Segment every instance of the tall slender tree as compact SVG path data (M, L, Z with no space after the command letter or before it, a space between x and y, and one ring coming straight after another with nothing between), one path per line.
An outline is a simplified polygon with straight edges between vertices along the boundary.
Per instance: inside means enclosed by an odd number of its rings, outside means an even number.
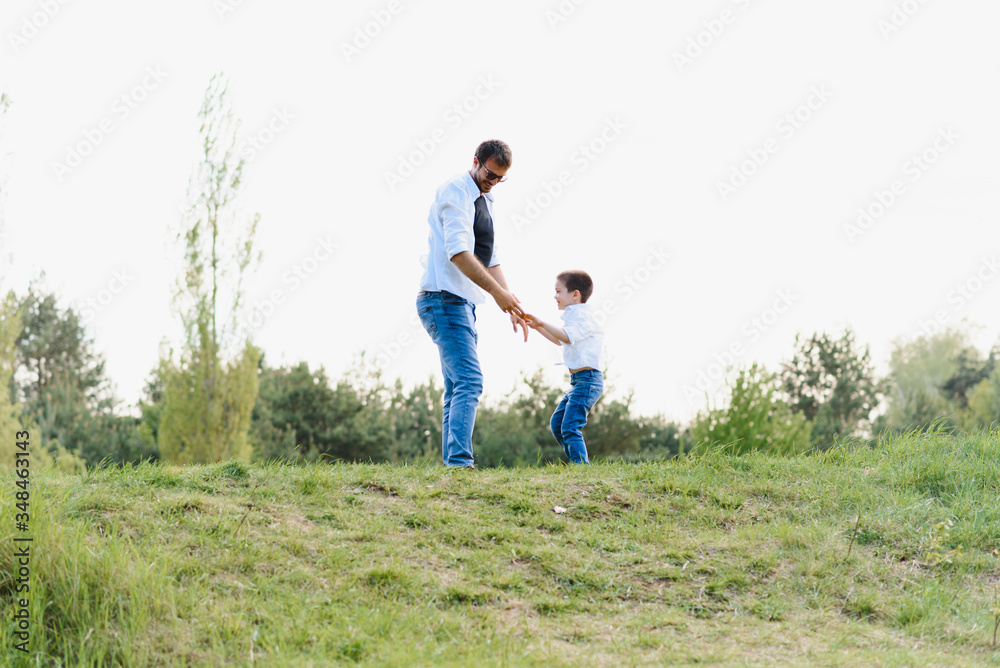
M237 334L237 319L244 300L243 281L249 269L261 259L253 249L260 214L244 217L239 208L239 197L242 192L245 161L237 151L237 132L240 124L233 114L225 76L217 75L211 79L198 115L203 156L191 176L188 193L190 205L178 236L183 248L183 268L174 293L174 306L183 324L184 344L176 363L172 353L161 361L161 374L164 384L164 404L157 432L162 459L177 463L197 463L248 458L252 452L248 436L252 412L257 396L260 353L248 336Z

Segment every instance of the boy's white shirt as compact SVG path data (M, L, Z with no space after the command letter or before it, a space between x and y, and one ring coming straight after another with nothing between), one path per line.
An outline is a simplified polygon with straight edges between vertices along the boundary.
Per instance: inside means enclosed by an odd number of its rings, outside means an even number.
M604 332L589 304L582 303L568 305L563 312L563 329L571 343L562 342L563 362L570 369L589 367L599 370L604 370L604 357L603 350Z

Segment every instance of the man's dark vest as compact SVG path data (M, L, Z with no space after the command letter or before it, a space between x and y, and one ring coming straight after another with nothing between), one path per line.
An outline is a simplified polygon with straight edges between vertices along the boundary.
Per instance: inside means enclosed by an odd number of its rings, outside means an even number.
M481 195L475 202L474 234L475 238L474 254L484 267L488 268L493 254L494 236L493 222L488 209L485 197Z

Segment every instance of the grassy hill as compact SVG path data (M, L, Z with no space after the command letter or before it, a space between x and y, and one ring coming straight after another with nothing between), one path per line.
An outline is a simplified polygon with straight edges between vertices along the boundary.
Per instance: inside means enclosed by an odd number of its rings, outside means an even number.
M229 464L183 468L149 465L99 471L83 476L35 473L32 480L31 665L260 665L264 666L385 665L864 665L947 666L1000 665L1000 651L993 647L1000 563L1000 435L958 439L941 433L901 437L878 447L796 458L714 455L660 463L459 471L428 465L409 467L354 465L296 467ZM14 486L10 475L4 477L0 550L0 600L4 608L3 653L13 658Z

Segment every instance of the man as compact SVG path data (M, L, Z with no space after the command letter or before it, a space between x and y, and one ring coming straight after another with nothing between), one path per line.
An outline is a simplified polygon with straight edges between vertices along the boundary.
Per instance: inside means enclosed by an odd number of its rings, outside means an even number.
M494 241L492 188L505 180L513 159L508 144L498 140L488 140L478 147L470 170L449 180L438 189L429 213L429 250L416 304L422 324L439 350L445 387L442 424L442 455L445 466L474 468L472 437L477 406L483 389L483 378L477 354L476 306L485 303L484 290L493 298L499 308L510 315L514 333L520 325L527 342L528 330L517 297L509 290L499 262Z

